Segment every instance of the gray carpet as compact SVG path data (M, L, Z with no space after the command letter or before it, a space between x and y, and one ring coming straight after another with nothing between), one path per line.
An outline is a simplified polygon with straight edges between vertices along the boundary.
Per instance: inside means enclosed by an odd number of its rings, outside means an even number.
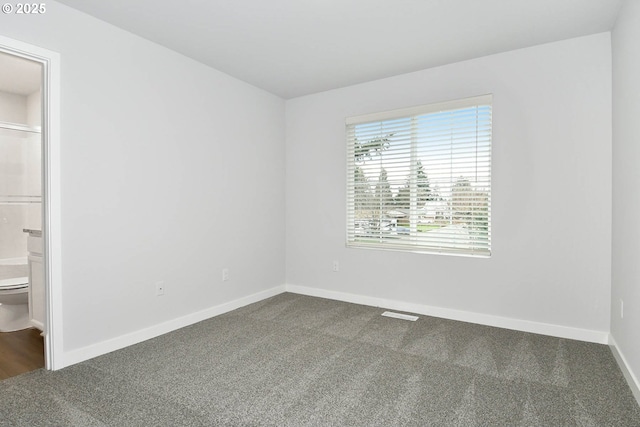
M640 426L640 410L607 346L531 334L422 316L416 323L381 316L381 309L286 293L180 330L56 372L39 370L0 382L0 426L346 426Z

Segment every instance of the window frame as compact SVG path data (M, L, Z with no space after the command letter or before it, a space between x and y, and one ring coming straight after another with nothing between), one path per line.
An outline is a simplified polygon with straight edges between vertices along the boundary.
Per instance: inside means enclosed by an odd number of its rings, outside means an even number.
M492 240L491 208L492 188L491 181L493 138L493 94L479 96L400 109L348 117L345 120L345 139L347 143L347 168L346 203L347 213L346 246L350 248L359 248L433 254L440 254L486 258L491 257ZM480 107L488 107L488 150L488 159L485 166L488 170L486 181L487 187L481 190L471 187L471 200L475 200L475 193L487 199L480 199L486 203L486 234L481 231L483 249L473 242L473 238L467 237L468 247L456 247L456 237L449 237L446 244L441 246L426 244L430 238L421 239L416 226L418 222L417 211L417 193L416 188L417 172L416 159L420 160L414 151L425 146L416 141L417 137L414 133L414 123L418 118L437 113L450 112L475 108L477 112ZM411 133L410 140L411 154L407 156L410 170L406 185L410 186L409 231L400 235L396 221L396 241L383 237L380 231L378 241L368 238L358 237L357 231L358 227L356 212L358 204L355 173L358 167L355 153L357 141L355 126L365 125L405 119L411 121ZM453 217L453 192L454 184L452 179L449 183L451 190L451 197L448 201L451 221ZM380 230L382 226L382 214L377 218L371 217L370 221L377 221ZM477 234L480 228L468 228L467 236L471 236L471 230ZM474 213L471 217L472 224L476 218ZM478 145L478 135L474 143ZM478 153L473 157L468 157L478 159ZM449 155L453 156L454 148ZM479 121L476 117L476 127Z

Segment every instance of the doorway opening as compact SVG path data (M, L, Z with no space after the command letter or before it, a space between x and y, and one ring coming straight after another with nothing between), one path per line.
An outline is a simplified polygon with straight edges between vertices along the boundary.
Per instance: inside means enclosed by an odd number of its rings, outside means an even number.
M58 105L59 83L59 56L55 53L17 41L0 37L0 120L0 349L1 359L0 379L38 368L57 369L63 367L61 362L60 273L59 156Z

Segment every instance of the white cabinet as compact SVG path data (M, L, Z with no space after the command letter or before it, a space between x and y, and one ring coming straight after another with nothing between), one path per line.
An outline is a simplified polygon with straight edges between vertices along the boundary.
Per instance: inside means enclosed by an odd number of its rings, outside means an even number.
M33 326L44 332L45 316L46 293L45 288L44 265L42 249L42 237L40 232L31 231L29 235L27 244L29 253L28 257L29 279L29 317Z

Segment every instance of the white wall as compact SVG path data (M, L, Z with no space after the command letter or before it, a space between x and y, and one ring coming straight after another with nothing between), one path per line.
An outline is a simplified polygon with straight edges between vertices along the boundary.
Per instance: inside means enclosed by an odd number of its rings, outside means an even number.
M61 184L63 316L65 354L110 340L284 284L284 101L267 93L150 42L55 2L47 2L47 14L35 16L4 15L0 29L1 35L61 53ZM155 297L155 281L165 281L165 296ZM221 282L221 268L230 268L230 282Z
M29 126L36 127L41 126L41 117L42 113L41 108L41 100L42 94L40 89L35 92L31 94L26 97L26 110L26 122Z
M514 51L290 100L286 103L287 231L286 279L291 288L306 287L325 295L338 292L441 309L440 313L477 320L483 316L464 316L464 312L521 321L496 323L516 327L532 321L534 330L543 323L559 326L565 335L600 341L606 340L610 318L611 248L611 66L609 32L596 35ZM492 207L492 257L488 259L416 254L345 248L345 117L479 95L494 94L494 121ZM332 260L340 261L340 272L332 273Z
M0 129L0 201L19 201L15 197L29 194L29 157L30 149L39 142L32 135L25 133ZM17 203L0 203L0 260L10 260L14 262L26 263L27 251L27 236L22 230L27 227L27 216L31 206ZM0 91L0 121L25 125L27 121L28 101L26 96Z
M0 121L12 123L23 124L27 124L27 97L22 95L0 91Z
M640 73L640 2L628 0L623 4L612 34L613 74L613 239L611 332L619 351L626 360L627 367L635 377L636 391L639 386L640 370L640 226L638 219L640 215L640 84L638 77ZM624 301L624 317L621 317L621 300ZM640 401L640 394L636 395Z
M42 196L42 139L40 134L34 134L29 139L26 148L26 194ZM39 90L27 96L27 119L26 123L30 126L37 127L41 126L41 118L42 114L41 101L42 94ZM26 208L25 228L29 229L38 230L42 230L42 207L41 203L30 203Z

